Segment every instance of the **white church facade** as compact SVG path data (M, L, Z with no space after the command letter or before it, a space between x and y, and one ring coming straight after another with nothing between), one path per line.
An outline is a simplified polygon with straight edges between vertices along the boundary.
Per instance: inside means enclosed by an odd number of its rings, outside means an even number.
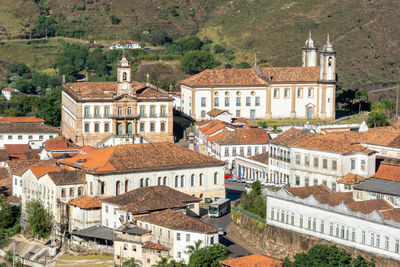
M336 72L335 68L336 54L329 40L329 36L320 53L320 66L317 65L318 51L310 35L302 50L302 67L260 67L256 65L252 68L246 69L208 69L186 79L181 82L182 112L196 120L203 120L207 117L206 113L215 108L227 111L235 117L240 117L248 119L278 119L291 118L331 120L335 119L335 106Z

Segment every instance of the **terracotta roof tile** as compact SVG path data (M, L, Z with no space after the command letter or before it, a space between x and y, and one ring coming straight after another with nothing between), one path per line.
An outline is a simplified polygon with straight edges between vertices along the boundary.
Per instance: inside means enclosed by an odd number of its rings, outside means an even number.
M38 180L41 176L42 176L51 172L58 172L59 170L59 168L55 165L51 166L47 166L33 167L30 168L31 171Z
M182 84L193 87L210 86L241 86L262 85L266 85L268 81L265 80L271 78L273 79L269 82L283 82L311 81L315 82L318 80L320 67L263 67L259 68L261 73L260 73L262 77L258 76L256 71L254 68L246 69L208 69L181 81Z
M249 159L265 164L269 164L269 154L270 153L267 152L263 153L249 157Z
M400 130L396 128L391 126L386 126L388 127L376 127L372 128L367 131L362 133L360 138L362 143L374 144L384 146L395 147L400 148ZM384 136L386 138L381 138Z
M108 196L99 197L83 196L74 200L70 201L70 205L78 207L82 209L97 209L101 208L101 200L103 200L109 198Z
M169 209L161 211L152 213L148 215L142 216L137 218L137 220L142 221L148 222L153 224L165 227L169 229L173 229L180 230L197 232L206 233L217 233L218 229L202 221L186 215L179 211Z
M316 185L318 186L298 187L294 187L285 189L293 196L298 197L304 199L312 195L322 204L328 204L334 206L338 205L342 202L348 203L354 201L352 192L334 193L328 189L325 185Z
M243 128L235 131L229 131L225 133L225 134L214 140L214 143L225 145L232 144L266 144L270 139L269 133L264 129L256 128Z
M369 178L362 177L362 176L350 173L348 173L337 181L338 182L340 183L351 184L355 185L365 181Z
M306 140L311 137L313 136L313 134L305 131L304 130L300 130L293 127L288 130L274 138L269 141L269 143L285 146L290 146L293 144Z
M119 145L92 152L85 155L77 155L76 157L63 160L62 163L97 173L118 172L123 172L145 170L180 169L190 167L203 167L224 165L225 163L216 159L212 158L171 143L164 142L158 143L135 144L127 145Z
M396 208L392 209L384 210L379 211L382 216L386 219L388 220L392 220L398 222L400 222L400 208Z
M3 162L9 160L9 154L7 150L5 149L0 149L0 162Z
M29 123L30 122L44 122L44 119L33 117L0 117L0 120L6 122L14 123L23 122Z
M12 160L7 162L9 168L11 173L14 175L22 176L22 174L32 167L54 166L55 166L55 162L58 161L54 159L50 159L48 160Z
M7 151L8 149L9 154L24 154L29 148L30 150L30 145L28 144L5 144L4 147Z
M67 170L63 169L63 170L58 169L57 171L51 171L47 173L50 178L54 183L54 184L58 186L63 185L69 185L84 184L85 182L85 174L81 171Z
M35 134L42 133L59 133L59 129L54 127L48 126L41 122L10 122L0 121L0 133L37 133Z
M160 250L166 251L170 250L170 249L162 245L154 243L148 243L142 246L142 248L146 249L157 250L162 251Z
M220 124L217 124L213 126L207 130L206 131L202 131L204 135L211 135L217 132L226 127L226 125L222 123L218 123Z
M227 111L216 108L214 108L208 112L206 113L210 116L215 117L225 112L229 114L231 114Z
M208 140L213 142L214 141L220 137L228 133L229 132L231 131L227 130L223 129L225 130L223 130L220 132L210 136L210 137L207 138Z
M199 202L201 200L199 198L186 194L174 189L164 185L156 186L140 187L118 196L112 197L105 200L103 202L109 203L120 206L119 210L125 210L130 212L133 214L140 214L167 209L186 208L189 203Z
M396 182L400 182L400 166L394 165L385 164L383 161L378 168L377 172L375 173L373 177L375 178L393 181Z
M272 258L264 255L259 254L255 254L255 255L244 256L220 261L220 264L225 267L280 267L282 263L281 261Z
M373 199L375 200L355 201L347 203L346 204L347 207L354 211L359 211L365 214L371 213L375 210L380 211L378 210L383 210L390 209L394 208L389 202L384 199Z

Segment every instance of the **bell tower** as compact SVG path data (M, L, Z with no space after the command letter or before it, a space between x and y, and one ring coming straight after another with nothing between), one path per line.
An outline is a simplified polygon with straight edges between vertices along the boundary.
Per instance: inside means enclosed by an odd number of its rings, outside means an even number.
M331 82L336 81L336 73L335 69L336 59L336 53L333 49L333 47L329 39L329 33L327 37L327 41L324 45L323 48L320 53L320 75L319 80L322 81L327 81Z
M131 65L126 58L125 53L124 51L122 57L122 58L118 63L117 70L117 74L118 90L117 95L127 94L131 94L131 86L132 88L131 81L132 83L131 76Z
M302 66L305 67L310 67L317 66L317 49L314 42L311 37L311 29L309 33L309 37L306 41L305 44L302 49Z

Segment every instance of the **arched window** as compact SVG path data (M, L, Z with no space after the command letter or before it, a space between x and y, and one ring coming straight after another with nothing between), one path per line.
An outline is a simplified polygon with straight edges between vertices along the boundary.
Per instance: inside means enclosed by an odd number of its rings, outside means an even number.
M163 180L163 185L167 185L167 177L164 177Z
M123 72L123 79L124 81L127 80L127 73L125 72Z
M140 180L140 187L143 187L144 185L144 180L142 177Z
M195 184L195 176L193 173L191 176L191 186L193 187Z
M125 182L125 193L129 191L129 182L127 179Z
M181 177L180 183L180 187L184 187L184 178L185 178L183 174Z
M199 176L199 186L202 186L203 184L203 176L202 172Z
M218 184L218 174L216 171L214 174L214 184Z
M117 197L120 193L120 181L117 181L116 184L116 195Z
M162 178L160 177L158 177L158 181L157 185L161 185L162 183Z
M178 186L178 182L179 176L176 176L175 179L175 188L179 187Z
M149 186L149 182L150 184L149 179L150 178L146 178L146 182L145 185L148 186Z

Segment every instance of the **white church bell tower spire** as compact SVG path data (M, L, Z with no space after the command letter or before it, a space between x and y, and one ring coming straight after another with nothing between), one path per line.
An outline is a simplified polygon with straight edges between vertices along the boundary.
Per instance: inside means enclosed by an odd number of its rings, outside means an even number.
M302 49L302 66L305 67L310 67L317 66L317 49L311 37L311 29L309 32L309 37L306 41L305 44Z

